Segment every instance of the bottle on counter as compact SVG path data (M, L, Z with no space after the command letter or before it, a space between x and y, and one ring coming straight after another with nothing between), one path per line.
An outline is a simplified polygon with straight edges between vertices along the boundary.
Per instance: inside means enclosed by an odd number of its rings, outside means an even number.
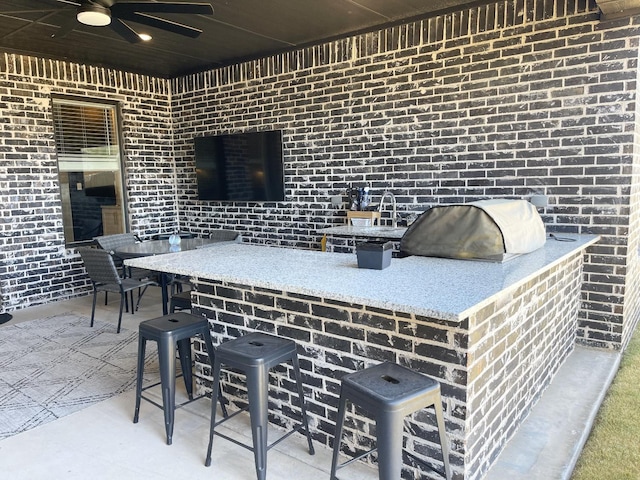
M360 205L359 211L360 210L366 210L368 206L369 206L371 201L370 196L370 189L367 185L367 187L361 188Z
M179 234L175 233L174 233L170 235L168 240L170 245L172 246L176 246L180 244L181 242L181 238Z

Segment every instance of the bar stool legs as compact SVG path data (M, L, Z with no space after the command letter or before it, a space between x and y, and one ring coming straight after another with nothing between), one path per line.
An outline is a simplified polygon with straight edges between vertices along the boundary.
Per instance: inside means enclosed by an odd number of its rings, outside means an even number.
M449 451L448 446L445 435L446 431L442 407L441 401L436 401L434 405L441 449L443 457L444 466L445 470L445 476L447 480L451 480L451 473L449 459Z
M378 450L379 480L396 480L401 479L404 420L406 416L424 408L434 406L446 479L451 480L448 446L445 437L445 427L442 409L439 383L430 378L393 363L386 362L367 369L352 373L343 377L336 425L330 480L337 480L335 475L337 470ZM373 416L376 422L376 437L377 447L339 465L338 459L344 424L347 400L362 407ZM413 457L420 463L419 458Z
M293 366L296 379L298 394L300 405L302 417L302 426L306 434L308 445L309 454L313 455L315 454L315 450L313 446L309 427L307 413L304 398L302 378L300 371L299 362L298 358L296 353L292 359Z
M205 463L205 466L209 467L211 464L211 460L212 446L214 434L214 428L217 424L216 423L216 408L212 407L211 412L210 429L209 440ZM220 378L221 363L217 357L214 361L212 372L212 376L213 380L212 385L212 391L211 398L215 398L220 392L219 381L215 381ZM227 418L233 418L234 414L233 414Z
M190 339L177 340L178 354L181 366L181 370L183 373L183 378L188 397L191 401L193 398L193 380L192 375L184 375L184 371L190 373L192 368L191 345ZM214 352L212 342L211 345L207 345L207 352ZM207 340L205 338L205 344L207 344ZM175 364L175 357L173 362ZM173 371L175 371L175 365ZM175 376L174 381L175 383Z
M158 340L159 367L161 380L164 416L167 440L167 444L171 446L173 431L176 405L175 400L176 378L175 374L176 366L175 345L174 347L173 339L164 337ZM190 338L177 340L178 354L181 367L182 375L189 400L193 400L193 383L191 371L191 349ZM139 411L140 398L137 397L134 423L137 423L137 419Z
M139 335L138 340L138 350L137 367L136 394L136 398L134 412L133 423L138 423L140 406L143 391L142 382L143 373L146 354L146 341L143 341Z
M163 409L167 444L171 446L174 424L175 410L204 396L194 398L193 391L191 345L191 337L198 335L202 336L210 358L214 356L214 350L209 331L208 320L182 312L179 312L145 321L140 323L139 330L136 391L136 398L133 422L138 423L141 400L144 399ZM158 348L158 357L160 373L160 382L163 401L161 405L143 395L144 391L158 385L158 383L146 387L142 387L146 346L148 340L156 341ZM185 387L189 400L176 406L175 400L176 378L176 344ZM212 399L218 398L225 418L227 414L221 393ZM216 401L212 400L215 409Z
M399 479L402 468L402 455L404 420L404 415L400 413L388 414L376 416L376 436L378 456L379 479Z
M258 480L264 480L266 477L267 465L267 438L268 412L265 406L268 405L268 372L261 368L253 372L247 372L247 384L253 387L248 389L248 399L254 451L254 458L257 476Z
M215 356L213 370L212 397L218 394L221 365L225 364L244 371L246 379L253 446L247 446L215 430L216 426L246 409L234 413L226 419L216 422L216 409L212 407L209 441L205 465L210 466L214 434L220 436L254 452L255 467L258 480L265 480L267 468L267 453L269 449L295 432L303 429L306 435L310 454L315 454L308 423L301 377L295 342L259 332L255 332L219 345ZM268 446L268 405L269 369L288 361L292 362L300 403L302 420L300 424Z

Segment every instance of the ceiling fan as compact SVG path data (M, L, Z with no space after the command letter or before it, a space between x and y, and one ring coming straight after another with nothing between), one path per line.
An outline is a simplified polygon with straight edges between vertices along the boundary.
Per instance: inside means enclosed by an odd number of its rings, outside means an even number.
M92 27L108 26L123 38L132 43L150 39L150 36L145 37L134 30L127 22L132 22L153 27L173 33L195 38L201 34L202 30L153 15L151 14L188 14L213 15L213 7L207 3L187 2L153 1L76 0L57 0L58 2L76 6L76 16L69 18L52 37L57 38L63 38L77 27L77 22Z

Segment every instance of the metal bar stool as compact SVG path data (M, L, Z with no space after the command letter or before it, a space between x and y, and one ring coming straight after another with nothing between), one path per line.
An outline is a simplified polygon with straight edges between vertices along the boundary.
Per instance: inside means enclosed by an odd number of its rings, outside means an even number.
M242 371L246 374L248 398L248 406L243 409L216 423L216 408L212 403L211 423L209 441L205 465L210 467L212 446L214 434L220 436L254 452L255 463L258 480L266 479L267 454L268 450L295 432L304 428L311 456L315 453L309 429L299 366L296 343L290 340L259 332L255 332L221 344L217 347L213 369L213 387L212 398L218 394L221 366L223 364ZM296 380L302 419L300 424L271 444L267 445L269 369L288 361L292 363ZM217 426L241 412L246 410L249 409L253 441L253 447L246 445L215 430Z
M167 444L171 446L173 430L175 410L205 396L193 397L191 344L190 339L197 334L202 336L210 359L214 356L214 349L210 335L208 321L204 318L182 312L178 312L142 322L139 327L138 357L135 410L133 422L138 423L141 398L164 410L164 414ZM146 344L147 340L156 341L158 345L159 363L161 382L142 388ZM176 343L180 361L183 379L189 400L177 405L175 404L176 362ZM163 401L162 405L143 395L143 391L161 384ZM227 414L221 391L217 397L226 418ZM213 411L216 407L216 402L212 399Z
M379 480L396 480L401 479L404 420L406 416L424 408L434 406L443 459L446 480L451 480L448 449L445 437L445 426L443 417L439 382L395 363L387 362L344 376L342 380L339 408L337 418L330 480L335 480L337 470L378 450ZM376 422L377 447L362 454L338 466L338 456L340 449L347 400L361 407L372 415ZM420 463L426 463L409 453L405 452Z

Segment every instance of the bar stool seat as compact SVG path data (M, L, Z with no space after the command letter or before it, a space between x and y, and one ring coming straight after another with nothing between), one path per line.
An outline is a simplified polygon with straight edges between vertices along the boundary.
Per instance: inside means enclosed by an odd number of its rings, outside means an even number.
M424 408L434 406L446 480L451 480L448 449L445 437L445 426L443 416L439 382L395 363L387 362L346 375L342 380L339 407L337 419L330 480L335 480L337 470L378 450L379 480L397 480L401 478L404 417ZM340 465L338 461L347 401L359 406L372 415L376 422L376 447ZM409 453L405 452L420 463L426 463Z
M295 432L304 429L307 438L310 455L315 454L309 429L299 366L296 343L287 339L258 332L254 332L224 343L218 346L214 360L213 373L213 396L218 394L221 366L223 364L242 371L246 374L248 398L248 406L243 409L216 423L216 409L212 407L209 442L205 466L211 466L212 445L214 434L220 436L254 452L254 456L258 480L266 480L267 453L269 449ZM268 446L267 442L269 370L282 363L291 361L296 379L302 422ZM246 445L215 430L217 426L241 412L249 409L253 442L253 446Z
M137 371L135 412L133 422L138 423L141 398L164 410L164 414L167 444L171 446L173 430L175 410L204 396L193 397L191 338L199 334L203 339L210 359L214 356L214 349L211 339L207 319L182 312L178 312L141 322L139 326L138 358ZM143 388L142 385L145 359L146 341L157 341L161 382ZM183 377L189 400L177 405L175 404L176 358L176 345L177 345L182 374L177 376ZM163 403L162 405L143 395L143 391L161 384ZM213 398L218 398L225 418L227 414L221 392L217 397L212 397L212 405L215 411L216 403Z

